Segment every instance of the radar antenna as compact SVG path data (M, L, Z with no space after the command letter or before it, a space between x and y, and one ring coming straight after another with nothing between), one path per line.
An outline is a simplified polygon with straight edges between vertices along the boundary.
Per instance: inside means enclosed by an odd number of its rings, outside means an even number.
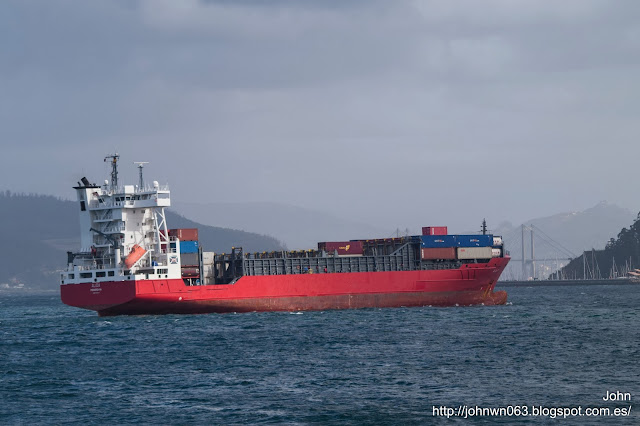
M111 175L111 186L112 190L117 188L118 181L117 162L119 158L119 154L117 152L113 155L109 155L104 158L104 162L105 162L109 159L111 159L112 170Z
M136 164L139 169L139 186L140 190L142 190L144 186L143 177L143 170L144 164L148 164L150 162L134 162L134 164Z

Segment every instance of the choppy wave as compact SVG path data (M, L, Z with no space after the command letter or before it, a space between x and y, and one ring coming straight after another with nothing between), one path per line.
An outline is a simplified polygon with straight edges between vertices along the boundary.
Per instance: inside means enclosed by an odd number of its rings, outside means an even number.
M640 286L509 288L509 305L474 308L410 308L312 312L301 314L253 313L233 315L154 316L98 318L93 312L66 307L50 296L1 295L0 321L0 423L175 424L317 423L322 424L422 424L434 422L433 406L499 406L523 404L550 406L602 405L605 390L627 392L640 396L637 361L640 357ZM599 418L597 423L619 424L622 419ZM637 408L629 424L638 423Z

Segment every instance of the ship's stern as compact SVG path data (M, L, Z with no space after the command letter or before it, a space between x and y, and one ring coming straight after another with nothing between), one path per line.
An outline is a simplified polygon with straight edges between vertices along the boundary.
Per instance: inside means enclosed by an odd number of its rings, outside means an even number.
M61 299L63 303L70 306L92 310L99 312L103 310L115 307L131 301L136 297L136 285L135 281L109 281L107 282L81 283L75 284L64 284L60 286L61 295Z

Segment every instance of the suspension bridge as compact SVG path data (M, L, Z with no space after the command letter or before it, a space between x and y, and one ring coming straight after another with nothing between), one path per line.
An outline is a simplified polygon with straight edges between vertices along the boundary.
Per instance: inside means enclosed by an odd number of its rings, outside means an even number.
M613 259L607 259L607 265L612 265L604 270L600 267L598 259L603 251L593 249L577 254L563 244L553 238L538 226L531 224L527 225L523 224L503 237L512 257L510 263L502 275L502 281L517 282L540 280L547 280L551 277L553 281L574 280L604 281L613 279L628 278L640 278L640 271L636 270L639 265L634 265L631 258L617 261ZM582 271L575 272L568 274L561 269L574 259L582 257Z

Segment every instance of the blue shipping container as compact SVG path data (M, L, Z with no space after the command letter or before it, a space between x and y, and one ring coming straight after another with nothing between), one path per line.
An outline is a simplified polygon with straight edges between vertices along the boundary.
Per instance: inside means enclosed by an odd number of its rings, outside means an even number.
M488 247L493 246L493 235L484 235L481 234L477 235L456 235L457 245L459 247Z
M197 253L198 251L198 241L180 241L180 253Z
M421 247L426 248L449 247L457 247L456 236L454 235L422 235L421 238Z

